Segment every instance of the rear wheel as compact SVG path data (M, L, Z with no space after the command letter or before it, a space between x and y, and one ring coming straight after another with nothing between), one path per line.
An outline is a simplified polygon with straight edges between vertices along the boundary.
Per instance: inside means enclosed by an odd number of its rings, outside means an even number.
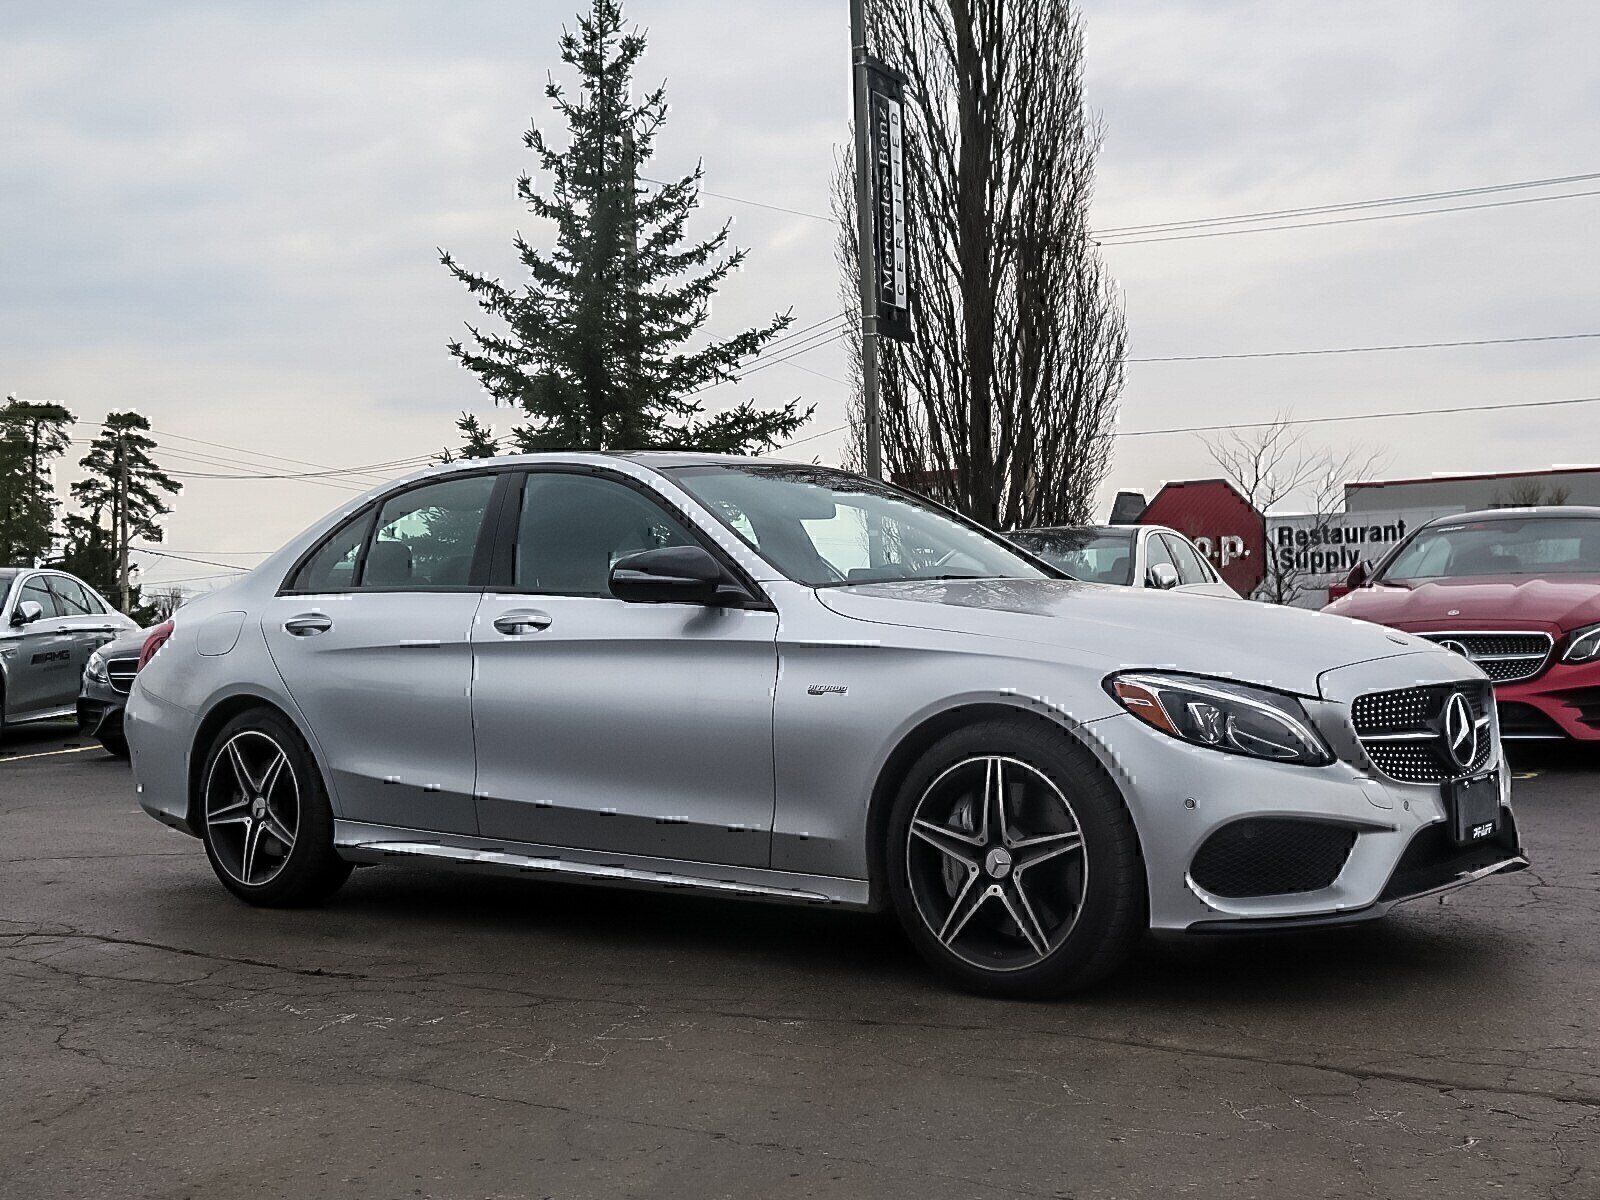
M349 876L352 865L339 858L332 844L332 814L316 763L296 730L277 712L266 708L249 710L230 720L214 739L201 774L201 831L208 858L221 883L237 896L254 905L277 907L314 905L330 897Z
M1054 725L1021 719L986 722L948 735L925 753L903 782L891 813L888 844L890 893L902 924L924 958L965 987L988 994L1032 998L1055 996L1093 985L1122 964L1147 926L1146 887L1133 823L1114 785L1087 752Z

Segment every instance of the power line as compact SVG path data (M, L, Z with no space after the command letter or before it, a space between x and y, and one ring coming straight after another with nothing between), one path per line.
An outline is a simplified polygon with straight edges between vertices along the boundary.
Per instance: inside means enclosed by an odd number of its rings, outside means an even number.
M1527 197L1481 204L1445 207L1341 218L1319 221L1259 226L1250 228L1213 230L1195 233L1183 233L1167 236L1132 238L1121 240L1105 240L1099 243L1107 247L1210 238L1368 222L1416 216L1506 207L1600 195L1600 189L1549 196Z
M1515 402L1494 405L1458 406L1430 409L1417 409L1293 419L1113 432L1112 437L1135 437L1276 427L1280 425L1306 425L1446 414L1471 414L1495 411L1577 405L1600 402L1600 396L1556 400Z
M832 224L835 220L828 216L721 193L699 188L698 194L736 203L825 222ZM676 186L667 182L640 176L639 181L658 187Z
M1130 363L1147 363L1208 361L1365 353L1561 341L1598 338L1600 333L1571 334L1381 345L1300 350L1149 357L1130 357L1126 361Z
M221 568L239 573L248 573L249 569L226 563L201 558L169 553L144 547L130 545L129 549L135 552L162 558L194 563Z
M1590 181L1600 178L1600 173L1583 174L1418 194L1395 196L1325 205L1300 207L1142 225L1111 227L1094 231L1095 236L1112 237L1249 221L1312 215L1495 193L1506 191Z
M810 344L795 344L781 357L769 359L763 358L757 359L754 364L741 370L736 377L712 382L692 390L686 394L692 396L713 388L740 382L747 376L833 343L848 334L848 326L839 326L812 334L802 341Z

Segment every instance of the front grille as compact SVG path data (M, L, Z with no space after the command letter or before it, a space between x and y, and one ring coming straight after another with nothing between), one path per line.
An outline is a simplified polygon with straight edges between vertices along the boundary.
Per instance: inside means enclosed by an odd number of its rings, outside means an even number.
M1190 874L1196 884L1215 896L1233 898L1254 897L1310 892L1331 886L1343 868L1358 835L1352 828L1317 821L1285 818L1248 818L1231 823L1214 832L1203 844L1192 862Z
M1353 727L1374 767L1391 778L1402 782L1433 783L1470 774L1488 766L1495 757L1491 722L1485 722L1492 699L1490 688L1480 682L1417 687L1362 695L1353 702L1351 712ZM1477 752L1466 766L1458 766L1449 755L1443 731L1444 711L1451 696L1458 692L1464 695L1477 732Z
M137 658L130 657L110 660L105 664L112 688L119 693L126 694L130 692L137 669Z
M1491 633L1429 632L1418 635L1438 643L1449 643L1487 674L1496 683L1516 682L1537 676L1544 668L1554 644L1549 634L1535 632Z

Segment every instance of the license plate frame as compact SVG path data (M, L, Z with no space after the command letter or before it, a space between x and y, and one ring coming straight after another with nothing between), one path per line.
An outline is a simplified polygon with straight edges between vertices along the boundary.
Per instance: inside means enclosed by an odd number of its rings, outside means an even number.
M1489 773L1443 783L1443 797L1453 841L1459 845L1472 845L1493 837L1500 829L1500 789L1498 773Z

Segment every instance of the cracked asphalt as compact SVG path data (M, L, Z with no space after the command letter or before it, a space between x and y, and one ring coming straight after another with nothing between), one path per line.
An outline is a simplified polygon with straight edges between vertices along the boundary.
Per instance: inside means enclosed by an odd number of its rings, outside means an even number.
M1515 798L1535 869L1411 906L1368 928L1234 941L1149 945L1126 974L1087 997L1048 1005L987 1001L949 992L924 972L888 921L859 915L592 889L399 865L362 870L324 910L251 911L215 884L199 845L138 813L125 766L54 728L6 735L0 765L0 1197L88 1197L906 1197L1526 1197L1593 1200L1600 1181L1600 756L1522 755Z

